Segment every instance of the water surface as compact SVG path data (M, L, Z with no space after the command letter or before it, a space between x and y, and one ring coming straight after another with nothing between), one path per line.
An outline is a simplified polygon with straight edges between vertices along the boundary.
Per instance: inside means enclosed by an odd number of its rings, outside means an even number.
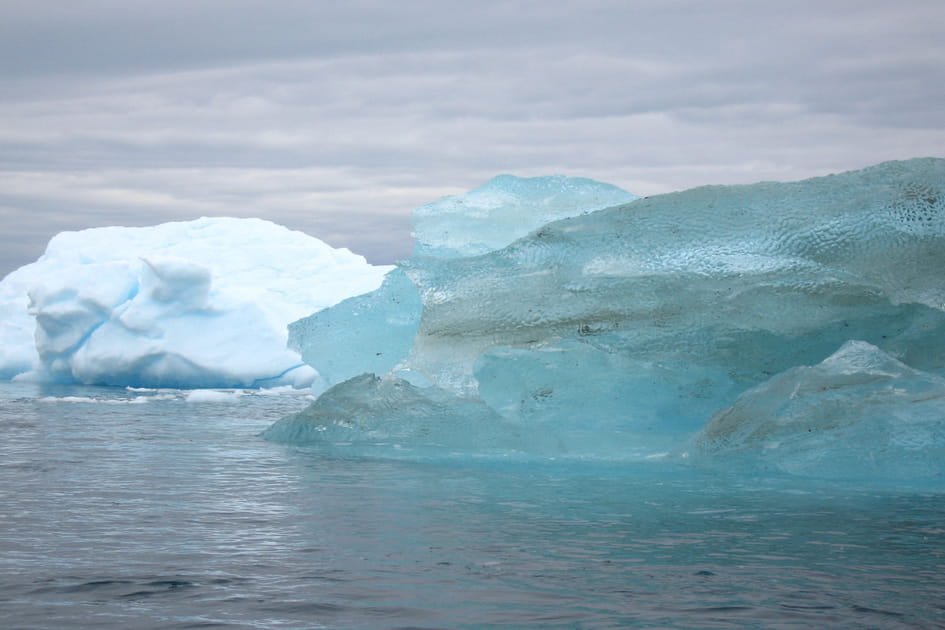
M945 496L936 488L869 487L767 478L728 477L646 463L471 461L416 462L330 458L310 449L268 443L257 435L273 421L309 403L300 395L223 394L186 397L188 392L4 385L0 387L0 610L4 628L742 628L945 628Z

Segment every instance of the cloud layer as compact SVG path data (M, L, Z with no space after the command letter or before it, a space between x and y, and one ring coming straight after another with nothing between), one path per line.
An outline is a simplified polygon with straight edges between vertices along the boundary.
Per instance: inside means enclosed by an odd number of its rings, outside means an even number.
M141 225L205 215L260 216L288 225L385 263L410 253L409 212L418 205L477 186L498 173L588 175L645 196L704 184L796 179L921 155L941 155L945 140L945 43L937 27L945 21L945 6L939 0L760 3L747 0L607 2L380 2L238 1L126 2L112 0L0 2L0 218L5 226L0 247L0 275L38 256L50 236L61 230L110 224Z

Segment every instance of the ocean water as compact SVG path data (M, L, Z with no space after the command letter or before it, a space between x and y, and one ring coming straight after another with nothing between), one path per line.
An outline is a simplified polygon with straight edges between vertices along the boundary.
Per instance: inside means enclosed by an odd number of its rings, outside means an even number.
M257 435L274 421L309 404L305 396L110 389L1 384L0 393L0 627L8 628L945 628L945 494L940 487L872 486L704 473L650 462L405 461L331 458L314 449L271 444Z

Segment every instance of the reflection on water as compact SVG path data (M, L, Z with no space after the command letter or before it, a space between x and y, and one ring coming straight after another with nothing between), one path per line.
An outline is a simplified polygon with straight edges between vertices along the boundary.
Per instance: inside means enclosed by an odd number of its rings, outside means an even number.
M853 488L841 484L718 477L649 464L419 463L326 458L313 451L268 443L256 437L270 422L307 404L303 397L244 395L207 403L187 402L184 393L4 385L0 391L0 613L7 627L26 628L318 628L474 628L486 626L560 628L664 627L671 628L788 627L940 627L945 616L945 498L931 489Z

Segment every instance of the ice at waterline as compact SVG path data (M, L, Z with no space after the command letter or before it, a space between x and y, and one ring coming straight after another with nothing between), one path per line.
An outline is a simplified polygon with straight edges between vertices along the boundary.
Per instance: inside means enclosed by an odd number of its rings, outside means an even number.
M195 242L190 224L167 242L176 251L127 254L104 262L86 253L69 259L86 266L84 255L102 267L107 283L85 281L79 270L49 267L23 274L28 265L2 282L4 375L132 385L148 380L185 387L248 386L277 381L330 386L309 409L276 423L264 437L294 443L315 443L332 453L402 457L668 458L703 465L841 478L941 479L945 472L945 159L919 159L795 183L708 187L641 200L610 185L563 177L525 179L503 176L467 194L443 200L416 210L414 255L393 269L371 267L344 250L317 249L320 263L303 270L301 244L297 250L267 243L268 233L248 238L243 245L225 245L203 261L186 258L178 246ZM191 357L183 341L193 321L228 321L227 327L205 323L207 335L229 328L239 333L222 342L218 336L204 345L225 350ZM241 277L210 263L256 243L245 269L272 276ZM23 331L36 325L35 346L23 342ZM293 306L271 307L275 295Z
M416 253L388 274L380 289L342 302L290 325L289 344L333 386L303 412L279 421L264 434L271 440L317 443L334 452L391 456L443 456L450 453L622 459L668 456L680 462L838 478L943 479L945 465L945 159L919 159L799 182L707 187L639 200L589 180L498 178L481 189L422 208L415 213ZM507 229L509 223L524 223L528 234Z
M260 219L204 218L143 228L109 227L62 233L52 238L42 258L13 272L0 282L0 378L100 385L180 388L307 386L317 377L313 369L286 347L287 323L351 296L377 288L389 267L375 267L346 249L334 249L315 238Z

